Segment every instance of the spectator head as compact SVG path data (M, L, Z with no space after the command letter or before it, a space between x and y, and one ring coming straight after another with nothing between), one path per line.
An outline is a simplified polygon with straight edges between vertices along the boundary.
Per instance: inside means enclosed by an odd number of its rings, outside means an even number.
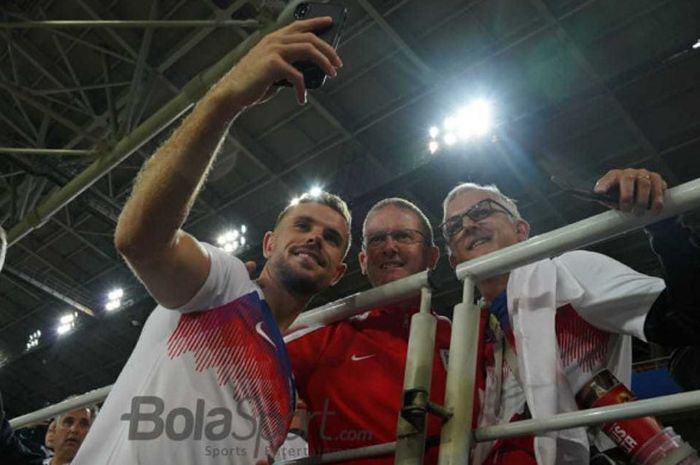
M47 449L54 450L54 438L56 430L56 419L53 419L50 423L47 429L44 441L44 445Z
M94 420L95 412L92 408L85 407L85 408L76 409L62 414L55 419L56 425L53 439L55 458L53 463L59 465L68 463L74 459Z

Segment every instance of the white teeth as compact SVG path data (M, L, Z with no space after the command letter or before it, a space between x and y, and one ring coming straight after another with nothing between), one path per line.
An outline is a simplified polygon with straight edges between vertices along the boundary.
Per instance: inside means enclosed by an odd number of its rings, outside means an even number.
M299 252L295 252L294 255L296 256L300 256L307 257L313 260L318 262L317 258L313 255L309 253L301 251Z
M479 239L472 244L470 248L472 250L481 245L489 241L487 240L489 239Z
M381 266L382 269L397 268L398 268L404 265L401 264L395 263L386 263L382 265Z

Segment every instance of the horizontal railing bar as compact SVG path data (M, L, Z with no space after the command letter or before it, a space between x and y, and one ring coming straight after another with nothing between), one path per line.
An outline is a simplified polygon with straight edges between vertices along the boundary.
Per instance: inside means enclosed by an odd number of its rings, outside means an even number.
M679 214L692 209L700 207L700 178L668 190L665 195L663 212L657 216L649 212L641 217L615 210L611 210L529 239L525 241L473 260L458 265L456 269L457 278L461 280L468 276L478 280L503 273L527 264L570 250L577 249Z
M559 414L548 418L524 420L508 424L479 428L474 431L476 441L480 442L546 432L556 430L562 430L575 427L597 425L612 421L658 414L669 414L691 409L700 409L700 390L636 401L615 405Z
M343 461L394 454L396 447L396 441L359 448L351 449L295 459L275 462L273 465L314 465L332 463Z
M85 407L88 407L103 401L112 389L112 384L63 401L45 408L11 419L10 424L13 429L17 429L32 425L49 419L61 414L67 412Z
M302 313L289 328L290 331L318 324L327 324L345 319L379 305L383 305L402 300L420 293L421 287L430 287L428 270L368 290L357 293L322 306Z

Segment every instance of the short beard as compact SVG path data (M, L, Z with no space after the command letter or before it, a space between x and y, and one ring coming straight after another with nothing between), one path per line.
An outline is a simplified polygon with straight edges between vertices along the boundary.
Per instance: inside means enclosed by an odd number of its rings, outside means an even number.
M281 283L290 293L298 295L307 296L316 294L322 290L320 283L313 279L295 272L289 264L281 257L277 258L279 259L273 260L272 264Z

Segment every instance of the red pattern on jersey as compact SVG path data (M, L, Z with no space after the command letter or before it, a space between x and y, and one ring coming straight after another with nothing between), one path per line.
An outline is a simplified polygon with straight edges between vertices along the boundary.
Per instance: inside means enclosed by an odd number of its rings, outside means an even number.
M223 306L207 311L182 314L176 328L169 338L167 344L168 356L172 359L187 353L192 353L195 371L202 372L211 369L215 371L218 385L232 385L235 401L248 401L251 406L253 415L261 421L262 435L270 440L275 451L284 441L293 412L289 373L290 369L284 348L278 349L270 336L278 329L270 327L269 322L265 320L261 301L255 291Z
M567 367L575 363L584 371L588 372L601 365L607 360L609 344L611 334L599 329L582 319L571 305L567 305L557 310L556 325L557 338L562 365Z

